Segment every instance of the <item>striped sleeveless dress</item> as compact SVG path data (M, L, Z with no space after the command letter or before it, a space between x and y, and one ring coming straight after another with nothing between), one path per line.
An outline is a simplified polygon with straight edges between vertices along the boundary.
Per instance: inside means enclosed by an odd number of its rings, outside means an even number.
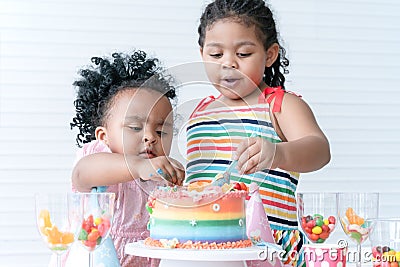
M271 101L275 99L272 112L280 111L281 104L285 91L280 87L272 88L268 87L262 92L257 105L230 107L222 107L206 109L207 105L214 101L218 101L218 98L210 97L203 99L191 115L187 127L187 182L202 181L210 181L218 174L223 173L231 162L232 156L240 142L255 132L258 136L266 139L271 142L277 143L282 142L273 127L269 111ZM296 266L305 266L301 249L304 241L303 235L298 230L295 194L300 174L279 169L266 169L249 175L240 175L234 171L231 176L231 180L243 182L248 185L254 181L260 186L260 193L276 243L282 246L286 251L284 263Z

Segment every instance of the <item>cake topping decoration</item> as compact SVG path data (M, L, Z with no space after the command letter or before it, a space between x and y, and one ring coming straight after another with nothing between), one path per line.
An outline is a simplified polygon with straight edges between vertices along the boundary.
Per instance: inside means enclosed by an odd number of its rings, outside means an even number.
M220 210L220 205L218 204L213 204L213 209L216 213L217 212Z
M178 243L179 243L178 239L174 238L172 239L160 239L160 241L163 247L166 248L175 248Z

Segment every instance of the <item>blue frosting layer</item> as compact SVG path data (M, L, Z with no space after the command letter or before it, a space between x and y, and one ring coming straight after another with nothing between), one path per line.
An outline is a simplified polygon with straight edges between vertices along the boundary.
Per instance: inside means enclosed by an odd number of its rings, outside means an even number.
M153 218L150 221L150 237L154 239L168 239L177 238L182 243L190 240L194 242L200 241L201 242L218 242L237 241L247 239L245 223L244 219L229 220L224 223L224 221L190 221L186 220L180 221L175 221L157 220Z

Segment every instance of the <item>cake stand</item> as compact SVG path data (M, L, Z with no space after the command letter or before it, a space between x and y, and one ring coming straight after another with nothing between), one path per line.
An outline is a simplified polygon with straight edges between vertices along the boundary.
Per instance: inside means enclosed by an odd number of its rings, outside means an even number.
M212 249L208 250L182 249L152 248L145 246L143 241L137 241L139 242L129 243L125 246L125 253L131 255L143 257L156 258L162 259L161 260L159 267L204 267L205 265L208 267L223 267L227 266L234 267L243 267L247 266L245 262L247 260L258 260L262 257L264 250L263 248L253 246L248 248L226 249Z

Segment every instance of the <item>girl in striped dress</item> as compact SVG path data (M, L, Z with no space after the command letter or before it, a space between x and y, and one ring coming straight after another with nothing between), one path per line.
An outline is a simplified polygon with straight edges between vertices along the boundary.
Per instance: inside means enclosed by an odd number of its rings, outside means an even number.
M200 50L209 80L220 93L218 97L208 97L202 100L195 109L188 123L187 130L187 182L206 180L210 181L218 174L223 173L232 160L238 160L237 170L232 174L231 179L249 184L255 181L260 187L260 193L276 243L281 245L287 252L283 263L301 267L305 263L300 253L304 240L297 226L295 193L300 172L309 172L321 168L330 161L330 152L328 140L318 125L310 108L299 96L285 91L284 86L286 69L289 63L283 47L279 44L277 31L271 11L262 0L216 0L208 5L201 17L198 30Z

